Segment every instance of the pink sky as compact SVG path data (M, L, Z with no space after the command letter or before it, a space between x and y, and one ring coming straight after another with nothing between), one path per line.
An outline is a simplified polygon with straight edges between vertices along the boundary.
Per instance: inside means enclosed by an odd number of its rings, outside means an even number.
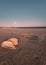
M46 24L37 22L38 23L34 23L34 21L32 22L26 22L28 23L24 22L26 23L22 22L20 23L16 21L13 21L13 22L1 23L0 26L3 27L35 27L42 26L46 26Z

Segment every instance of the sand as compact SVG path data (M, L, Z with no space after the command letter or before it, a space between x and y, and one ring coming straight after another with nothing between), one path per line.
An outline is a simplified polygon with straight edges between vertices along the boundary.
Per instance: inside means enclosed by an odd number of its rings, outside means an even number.
M35 29L30 28L26 29L28 28L1 28L0 31L0 44L5 40L7 40L14 37L15 39L16 37L19 41L19 44L16 48L16 50L10 49L12 50L3 48L0 46L0 65L46 65L46 39L43 37L46 36L46 28L33 28ZM38 41L37 39L32 39L26 36L22 36L22 34L34 34L38 35L39 39L38 37ZM13 34L14 31L15 34ZM40 40L41 40L41 41L40 42Z

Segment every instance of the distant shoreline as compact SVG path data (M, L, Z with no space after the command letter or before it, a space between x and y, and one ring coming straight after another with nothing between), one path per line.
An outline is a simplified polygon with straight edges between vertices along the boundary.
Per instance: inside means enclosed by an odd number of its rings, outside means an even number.
M0 27L1 28L46 28L46 27Z
M46 28L46 27L15 27L18 28Z

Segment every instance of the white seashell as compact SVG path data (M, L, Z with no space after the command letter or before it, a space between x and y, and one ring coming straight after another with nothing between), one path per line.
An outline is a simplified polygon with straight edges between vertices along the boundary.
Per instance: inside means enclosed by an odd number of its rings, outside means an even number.
M19 45L17 44L19 43L17 38L12 38L7 41L13 42L11 43L15 46Z
M2 41L1 47L12 49L16 49L14 45L13 46L12 42L8 41L4 41L3 43Z

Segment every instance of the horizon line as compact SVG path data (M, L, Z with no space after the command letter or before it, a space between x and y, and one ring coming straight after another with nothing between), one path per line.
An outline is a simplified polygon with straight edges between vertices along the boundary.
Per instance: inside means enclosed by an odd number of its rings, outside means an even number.
M46 28L46 26L38 26L34 27L36 26L32 27L13 27L9 26L11 27L0 27L1 28Z

